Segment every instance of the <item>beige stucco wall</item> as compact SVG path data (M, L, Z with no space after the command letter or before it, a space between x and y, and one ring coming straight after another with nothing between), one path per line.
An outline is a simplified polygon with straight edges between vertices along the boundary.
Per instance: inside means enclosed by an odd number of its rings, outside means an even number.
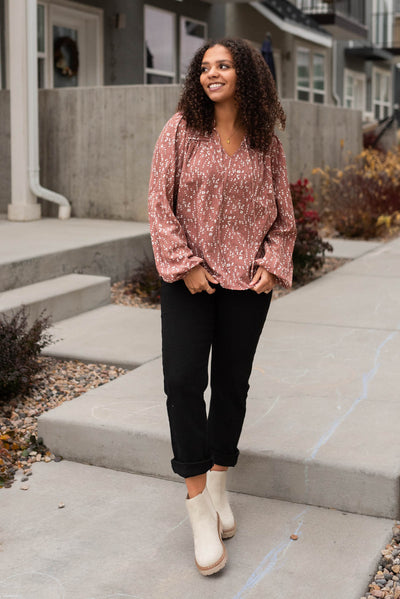
M44 90L40 92L40 116L41 180L44 185L66 196L71 201L73 215L78 217L147 220L147 190L151 159L155 142L166 120L174 113L179 93L179 86L116 86L84 89ZM290 181L294 181L300 176L309 176L315 166L342 166L348 152L358 153L361 149L361 112L342 108L309 104L286 99L283 104L287 114L287 131L280 134L286 151ZM0 123L0 177L3 206L8 206L10 195L9 129L1 118ZM0 115L7 115L9 96L0 92ZM56 216L56 210L45 201L44 214Z

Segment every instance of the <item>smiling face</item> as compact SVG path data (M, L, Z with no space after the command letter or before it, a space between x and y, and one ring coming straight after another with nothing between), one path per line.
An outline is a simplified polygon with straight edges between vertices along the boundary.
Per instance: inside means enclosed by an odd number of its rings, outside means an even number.
M235 94L237 77L231 53L226 47L218 44L210 48L205 52L202 63L201 68L200 82L205 92L210 99L215 102L220 102L233 101Z

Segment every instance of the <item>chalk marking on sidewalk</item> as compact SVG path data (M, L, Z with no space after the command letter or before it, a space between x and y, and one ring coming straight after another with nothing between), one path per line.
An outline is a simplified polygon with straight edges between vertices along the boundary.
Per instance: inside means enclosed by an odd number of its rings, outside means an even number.
M272 411L275 406L279 401L280 400L280 396L277 396L273 403L272 404L266 412L265 412L252 423L246 427L248 429L252 428L259 424L261 420L262 420Z
M287 551L294 541L290 539L288 540L283 540L271 550L264 557L249 577L244 585L232 599L241 599L257 585L267 574L273 570L277 563L283 559ZM309 506L293 518L293 520L298 520L312 508ZM294 534L298 534L305 520L301 519L298 524Z
M379 358L383 348L390 341L398 334L398 331L394 331L380 344L376 351L375 355L374 364L370 371L363 374L362 381L362 392L360 396L354 400L349 409L340 417L336 419L330 428L325 434L321 436L319 440L313 448L310 456L306 458L306 462L313 460L322 446L326 444L329 439L330 439L337 429L354 410L361 401L367 398L369 385L377 373L379 364Z

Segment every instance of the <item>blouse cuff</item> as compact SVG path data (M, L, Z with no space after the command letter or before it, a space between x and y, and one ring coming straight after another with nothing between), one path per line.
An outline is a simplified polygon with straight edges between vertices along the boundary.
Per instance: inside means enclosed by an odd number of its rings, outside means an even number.
M289 288L292 286L293 268L291 263L288 269L284 267L285 266L280 265L276 259L266 257L255 259L255 264L264 268L278 279L278 283L285 288Z
M185 261L185 264L181 264L176 266L176 268L170 265L165 269L159 268L160 275L163 280L168 283L172 283L178 281L182 279L192 270L198 265L203 264L203 260L199 257L195 256L192 256Z

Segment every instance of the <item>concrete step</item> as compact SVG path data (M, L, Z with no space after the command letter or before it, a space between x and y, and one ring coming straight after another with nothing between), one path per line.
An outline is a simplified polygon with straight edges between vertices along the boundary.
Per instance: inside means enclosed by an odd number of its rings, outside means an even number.
M59 322L50 330L58 341L44 350L44 354L50 356L58 358L77 359L81 361L90 363L97 362L111 364L129 369L135 368L142 364L159 357L161 353L160 324L160 311L115 305L109 305Z
M99 275L111 277L112 282L129 278L145 258L152 256L148 223L73 218L66 221L48 218L30 222L1 221L0 250L0 292L16 288L72 273Z
M279 361L283 356L271 325L268 338L268 359L257 356L251 383L246 419L239 446L241 455L231 477L231 490L369 515L391 518L398 517L400 464L397 452L387 450L397 446L400 411L397 400L386 403L377 398L366 402L357 409L352 406L358 399L350 394L363 383L353 374L348 394L341 396L340 389L358 360L348 365L337 387L333 380L335 366L326 373L326 388L311 375L311 387L301 380L308 368L309 346L299 365L299 371L281 379ZM168 423L162 387L161 359L148 363L108 384L93 390L42 415L39 420L39 434L54 453L67 459L109 468L177 480L170 467L171 452ZM377 434L377 420L385 423L384 432ZM305 328L295 330L297 336L306 335ZM380 373L383 379L389 373L383 369ZM345 353L343 362L349 360L349 352ZM326 352L321 361L327 360ZM337 396L332 386L338 389Z
M106 277L87 275L70 274L64 276L0 293L0 313L10 315L23 305L27 306L29 313L29 320L33 322L45 308L54 322L91 310L110 303L110 279Z
M399 480L400 476L400 459L397 451L400 419L398 356L400 352L399 298L400 294L399 239L274 302L256 354L251 382L246 419L239 447L242 455L231 479L231 489L255 495L332 508L378 517L395 518L400 514ZM69 459L117 469L171 478L169 432L164 401L160 358L139 366L136 370L71 402L66 403L39 418L39 432L52 451Z
M77 599L123 597L142 599L178 598L197 599L204 597L227 599L289 598L358 599L364 595L380 557L380 551L391 538L392 521L234 493L230 498L238 526L236 536L227 541L228 563L222 572L210 578L201 576L195 569L191 531L184 503L185 493L183 484L63 461L34 464L28 491L21 491L19 482L0 492L1 531L0 596L8 597L52 599L71 598ZM297 534L298 540L290 540L291 534ZM59 510L60 502L66 506Z

